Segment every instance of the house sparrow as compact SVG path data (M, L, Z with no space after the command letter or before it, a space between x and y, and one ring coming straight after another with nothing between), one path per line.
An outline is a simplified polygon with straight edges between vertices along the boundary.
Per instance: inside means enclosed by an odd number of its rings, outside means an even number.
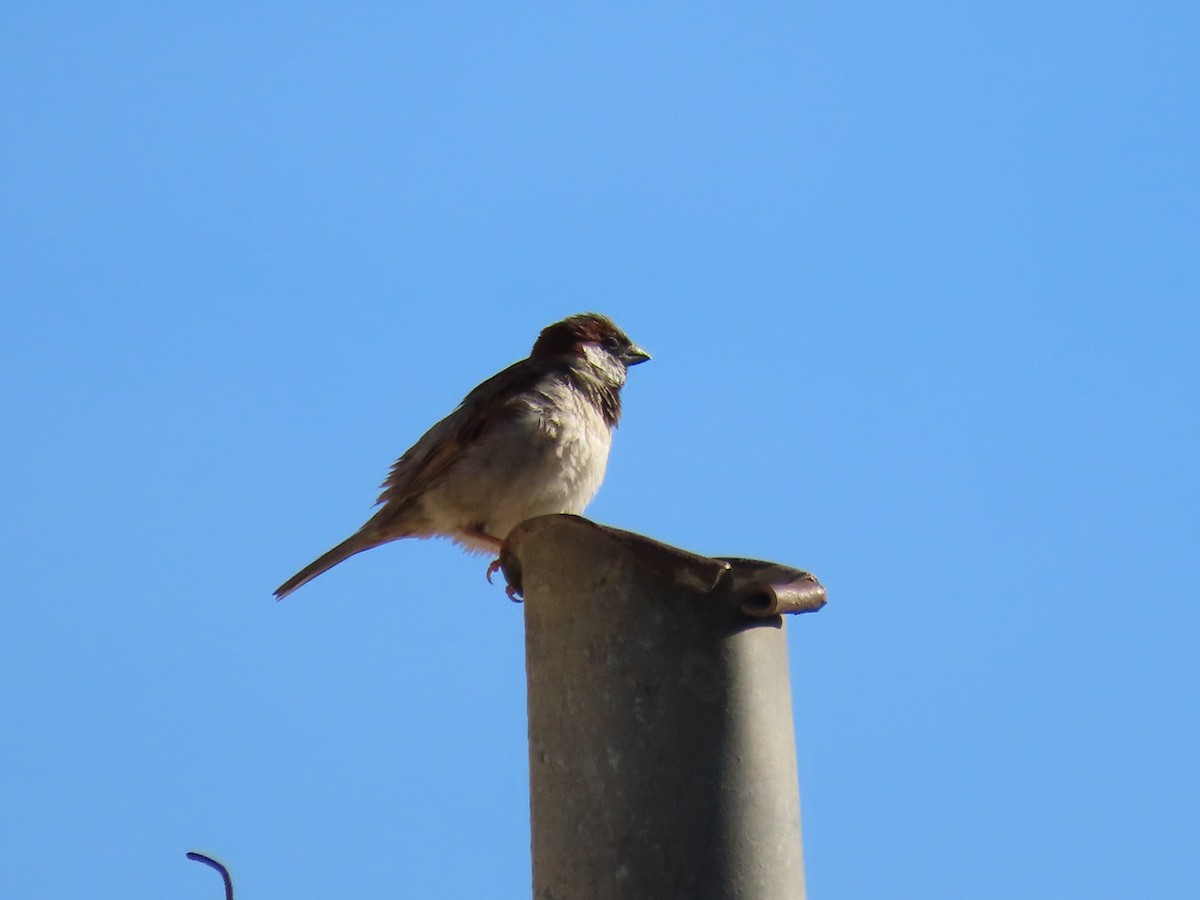
M354 554L400 538L446 536L468 550L497 553L510 530L524 520L544 514L582 512L602 483L612 435L621 413L620 391L626 380L627 367L651 359L606 316L584 312L542 329L529 355L474 388L451 414L436 424L393 464L377 502L382 507L354 534L297 573L274 592L278 600Z

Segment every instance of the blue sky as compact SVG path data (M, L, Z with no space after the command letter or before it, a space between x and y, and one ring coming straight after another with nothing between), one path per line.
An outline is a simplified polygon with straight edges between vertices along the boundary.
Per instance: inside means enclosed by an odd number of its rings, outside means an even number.
M220 879L183 855L199 848L231 863L241 900L275 897L526 897L530 885L521 610L483 580L484 562L441 542L401 542L356 558L277 605L269 594L282 579L362 523L389 463L478 381L525 354L540 327L574 311L606 311L656 358L633 373L606 483L588 514L698 552L767 558L816 571L831 591L826 610L790 623L809 895L822 898L1181 897L1194 890L1200 816L1197 407L1200 13L1185 3L578 4L10 4L0 15L0 292L5 308L0 374L0 488L8 534L0 564L0 808L0 896L216 899Z

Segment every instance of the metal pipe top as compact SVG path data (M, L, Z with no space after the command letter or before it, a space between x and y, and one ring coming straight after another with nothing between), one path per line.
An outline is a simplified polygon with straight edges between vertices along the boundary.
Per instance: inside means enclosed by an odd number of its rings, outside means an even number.
M744 614L756 618L770 618L784 613L795 614L820 610L827 601L826 590L812 573L775 563L740 557L706 557L668 545L639 534L602 525L576 515L555 514L531 518L520 524L508 535L500 555L500 564L512 593L522 594L521 549L530 542L545 539L593 541L608 540L650 575L699 593L721 595Z

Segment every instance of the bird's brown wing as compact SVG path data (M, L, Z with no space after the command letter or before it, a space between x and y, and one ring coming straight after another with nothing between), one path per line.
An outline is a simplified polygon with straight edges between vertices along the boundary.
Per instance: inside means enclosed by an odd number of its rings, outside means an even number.
M539 361L525 359L511 365L474 388L451 414L436 424L392 465L377 501L386 507L375 518L388 517L406 508L423 493L442 480L458 461L496 425L518 414L518 396L532 389L547 373L547 367Z

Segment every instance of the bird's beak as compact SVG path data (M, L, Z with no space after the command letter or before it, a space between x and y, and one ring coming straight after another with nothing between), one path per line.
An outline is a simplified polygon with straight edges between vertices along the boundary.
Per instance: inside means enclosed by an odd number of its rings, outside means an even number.
M624 353L621 360L628 366L635 365L652 359L651 355L636 345L631 345Z

